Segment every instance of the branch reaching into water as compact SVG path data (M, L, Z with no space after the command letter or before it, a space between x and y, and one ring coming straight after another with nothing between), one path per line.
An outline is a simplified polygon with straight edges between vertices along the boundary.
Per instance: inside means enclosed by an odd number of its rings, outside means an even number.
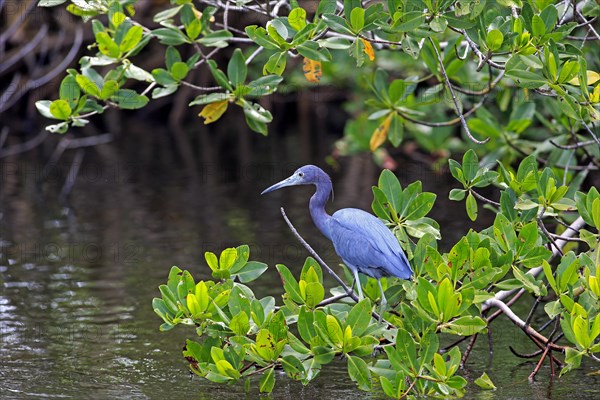
M486 301L490 306L494 306L498 308L516 325L524 331L527 335L540 341L545 345L549 345L551 349L557 351L564 352L564 346L560 346L553 343L547 338L538 332L530 326L512 311L513 310L502 301L496 298L493 298Z
M561 249L568 243L566 239L567 239L575 235L585 224L583 218L579 217L573 222L567 230L563 233L562 238L555 241L557 247L553 249L552 257L555 257L560 254L557 248L558 248ZM502 301L508 297L514 294L519 291L516 288L511 290L506 290L497 292L494 298L486 301L482 305L482 312L487 310L493 306L493 300L498 300ZM533 268L526 273L527 274L536 277L543 271L542 266ZM520 291L524 291L524 289L520 289Z

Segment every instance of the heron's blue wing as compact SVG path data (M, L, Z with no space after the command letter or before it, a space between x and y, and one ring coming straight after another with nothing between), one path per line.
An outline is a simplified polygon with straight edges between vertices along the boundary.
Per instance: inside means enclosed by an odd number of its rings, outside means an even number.
M390 275L409 280L413 273L407 258L394 235L380 219L362 210L349 208L340 210L334 213L329 223L331 238L336 251L345 262L357 268L362 273L377 278Z

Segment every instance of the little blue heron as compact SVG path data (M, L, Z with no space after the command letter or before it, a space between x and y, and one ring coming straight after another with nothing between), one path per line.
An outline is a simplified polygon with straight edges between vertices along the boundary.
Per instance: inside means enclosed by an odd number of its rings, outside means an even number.
M264 190L261 195L288 186L305 185L312 184L316 186L316 193L310 198L309 207L311 216L316 226L328 239L332 241L336 252L354 275L354 281L352 287L358 282L359 299L364 299L358 273L377 279L381 294L381 308L385 309L386 301L380 278L386 276L393 276L403 279L410 279L413 273L407 257L393 234L380 219L360 209L348 208L339 210L330 216L325 210L325 205L332 191L332 185L330 177L321 169L313 165L307 165L298 169L288 178Z

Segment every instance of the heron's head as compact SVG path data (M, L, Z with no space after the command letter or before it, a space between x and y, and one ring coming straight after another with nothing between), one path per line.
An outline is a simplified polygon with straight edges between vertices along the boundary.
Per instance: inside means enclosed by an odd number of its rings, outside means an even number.
M291 186L312 184L317 185L320 183L327 183L331 186L331 181L328 175L318 167L313 165L307 165L298 169L289 177L275 184L264 190L261 194L265 194L284 187Z

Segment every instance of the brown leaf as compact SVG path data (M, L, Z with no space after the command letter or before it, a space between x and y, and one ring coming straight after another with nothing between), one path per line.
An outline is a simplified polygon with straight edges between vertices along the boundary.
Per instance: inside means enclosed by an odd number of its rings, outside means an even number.
M373 151L379 147L386 141L391 122L394 114L391 111L385 119L376 129L373 134L370 140L370 150Z
M363 43L364 47L364 52L368 57L370 61L374 61L375 57L374 49L373 48L370 42L362 38L360 38Z
M322 74L321 66L321 62L310 59L305 57L303 61L303 71L304 75L309 82L317 83L320 81Z
M228 105L228 101L226 100L216 102L207 104L202 110L199 114L199 116L205 119L204 123L205 125L213 122L219 119L227 109Z

